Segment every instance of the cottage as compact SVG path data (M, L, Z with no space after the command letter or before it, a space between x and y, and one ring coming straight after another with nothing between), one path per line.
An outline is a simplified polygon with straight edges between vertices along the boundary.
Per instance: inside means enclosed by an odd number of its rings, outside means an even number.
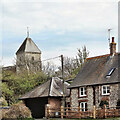
M56 108L60 108L63 95L63 80L61 80L61 79L57 77L53 77L52 79L37 87L31 91L22 96L21 97L20 99L24 101L25 105L31 110L32 114L33 117L36 118L40 118L45 117L45 108L46 104L49 104L53 109ZM70 85L66 82L64 83L65 89L65 96L69 96L69 90L66 88Z
M116 53L116 44L114 41L114 37L112 37L112 43L110 43L110 54L100 56L89 58L87 60L85 64L79 72L78 74L71 85L69 86L70 92L70 101L71 107L76 107L80 106L82 112L83 111L92 110L94 105L98 108L99 107L101 107L103 103L105 103L110 107L116 107L117 105L117 103L120 98L120 75L119 77L120 71L120 53Z

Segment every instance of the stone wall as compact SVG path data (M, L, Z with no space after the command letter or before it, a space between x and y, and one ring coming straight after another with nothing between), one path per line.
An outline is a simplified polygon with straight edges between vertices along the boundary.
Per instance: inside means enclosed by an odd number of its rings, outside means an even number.
M30 72L36 72L41 71L42 67L41 69L41 54L39 53L21 53L17 54L17 56L16 69L17 73L18 73L22 72L26 70Z
M94 101L95 99L95 104L97 108L98 108L102 100L108 101L109 105L109 107L116 107L119 96L119 88L120 84L110 84L110 94L108 95L102 95L102 85L96 86L94 86L95 90L95 96L93 96L93 87L91 86L87 86L87 95L83 97L79 97L79 88L75 88L71 89L71 93L70 98L71 107L78 107L80 102L87 102L87 104L88 110L89 110L93 109Z
M70 98L71 107L78 107L79 103L78 105L78 88L73 88L75 89L71 89L71 92L70 95L71 93Z
M87 89L87 97L88 95L87 99L88 97L88 103L87 101L88 106L88 110L89 110L93 108L93 88L90 86L88 86Z

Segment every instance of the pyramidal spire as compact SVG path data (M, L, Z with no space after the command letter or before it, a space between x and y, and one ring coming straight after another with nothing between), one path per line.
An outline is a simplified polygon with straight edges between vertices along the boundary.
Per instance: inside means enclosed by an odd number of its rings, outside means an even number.
M27 27L27 38L29 38L29 27Z

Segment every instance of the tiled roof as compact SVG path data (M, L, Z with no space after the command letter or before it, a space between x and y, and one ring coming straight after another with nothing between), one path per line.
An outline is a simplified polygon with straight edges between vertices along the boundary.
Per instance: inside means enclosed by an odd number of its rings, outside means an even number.
M63 91L62 93L63 89L63 80L61 80L61 79L57 77L53 77L52 79L39 86L35 88L29 92L22 96L21 97L20 99L34 98L39 97L62 97L63 95ZM69 96L69 89L66 88L70 85L66 82L64 84L65 88L65 92L66 90L65 95L68 96Z
M110 54L106 55L100 56L89 58L87 60L83 67L82 67L80 71L69 87L70 88L84 86L93 85L102 84L106 84L120 82L120 76L119 78L120 70L120 54L118 53L113 56L109 55ZM111 69L112 68L116 68L114 72L110 75L112 76L106 77L106 76Z
M30 52L37 53L41 53L41 52L34 42L33 42L31 38L26 38L16 53L17 54L23 52Z

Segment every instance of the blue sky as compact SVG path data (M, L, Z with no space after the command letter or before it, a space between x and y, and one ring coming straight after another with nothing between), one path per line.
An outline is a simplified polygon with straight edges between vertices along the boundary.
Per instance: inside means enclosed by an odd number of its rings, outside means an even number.
M7 1L9 0L2 0L1 5L1 9L2 16L1 14L2 20L0 22L2 26L2 63L4 66L13 65L15 57L15 53L26 37L26 29L29 25L30 36L34 42L35 42L42 52L42 60L45 59L61 55L62 54L69 57L75 57L77 53L77 48L82 48L85 44L90 53L90 56L95 56L109 53L108 38L108 34L107 29L112 27L111 36L115 37L116 42L118 42L117 33L118 35L118 4L116 0L85 0L82 3L81 0L63 0L51 0L48 2L47 0L43 2L42 0L31 0L25 2L21 0Z

